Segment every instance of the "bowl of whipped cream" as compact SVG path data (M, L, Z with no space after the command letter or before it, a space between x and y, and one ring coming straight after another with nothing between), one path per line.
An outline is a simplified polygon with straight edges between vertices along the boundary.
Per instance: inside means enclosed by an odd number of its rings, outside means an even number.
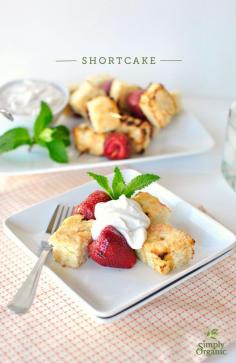
M26 127L31 130L37 115L39 113L41 101L45 102L51 107L55 121L68 103L69 95L68 90L64 87L56 83L44 80L34 79L21 79L8 82L0 87L0 110L5 111L0 113L0 133L2 133L13 127ZM6 112L13 116L13 121L3 115Z

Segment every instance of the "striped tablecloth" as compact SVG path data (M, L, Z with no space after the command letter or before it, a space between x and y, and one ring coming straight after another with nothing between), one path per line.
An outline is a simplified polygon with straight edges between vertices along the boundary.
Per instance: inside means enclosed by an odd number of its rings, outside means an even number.
M31 270L34 261L5 236L1 226L0 237L1 255L0 272L0 363L6 363L31 362L35 363L86 362L90 363L111 362L149 362L180 363L199 362L206 358L205 354L195 354L199 343L210 341L223 343L226 350L228 344L236 340L236 253L208 270L194 277L119 321L111 324L102 325L95 322L81 309L79 305L51 280L50 276L44 271L41 278L36 299L31 311L27 315L19 316L15 315L7 310L6 306L19 286ZM15 177L2 178L0 182L0 211L2 219L19 210L28 207L32 204L65 191L86 182L88 178L85 172L71 172L59 174L45 174L41 176ZM218 336L215 340L206 337L206 332L213 329L218 329ZM111 171L103 168L102 172Z

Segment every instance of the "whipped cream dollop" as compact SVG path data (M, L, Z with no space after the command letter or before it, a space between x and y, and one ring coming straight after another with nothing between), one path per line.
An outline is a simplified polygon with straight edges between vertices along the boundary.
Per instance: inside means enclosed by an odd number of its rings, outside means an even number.
M121 195L118 200L113 200L103 203L97 203L95 207L95 216L96 220L93 221L92 228L92 238L97 239L102 230L107 226L111 225L117 229L125 238L130 247L134 249L140 249L145 241L147 236L147 232L146 230L150 224L150 220L147 216L143 211L141 207L135 200L127 198L125 195Z

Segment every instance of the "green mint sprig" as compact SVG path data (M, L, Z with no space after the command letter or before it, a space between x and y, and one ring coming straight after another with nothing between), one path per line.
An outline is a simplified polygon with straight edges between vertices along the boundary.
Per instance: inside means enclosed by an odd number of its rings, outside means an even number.
M62 125L54 127L50 127L53 120L53 115L51 110L47 103L42 101L41 104L40 111L36 118L34 125L32 137L29 132L26 128L20 127L14 128L9 130L0 136L0 154L13 150L23 145L29 145L30 149L36 144L41 146L47 148L50 158L55 161L61 163L67 163L69 160L66 147L70 145L70 134L69 130L66 126Z
M152 183L160 179L159 175L151 174L143 174L133 178L127 185L125 182L121 170L117 167L115 167L114 172L114 176L112 182L112 187L109 186L109 182L108 178L102 175L96 174L92 172L88 172L88 175L94 179L108 194L112 199L118 199L123 193L128 199L137 191L142 189L146 187Z

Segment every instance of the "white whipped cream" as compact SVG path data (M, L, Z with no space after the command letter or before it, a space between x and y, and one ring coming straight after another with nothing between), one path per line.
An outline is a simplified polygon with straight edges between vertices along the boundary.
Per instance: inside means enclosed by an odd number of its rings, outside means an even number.
M106 226L111 225L117 229L125 238L127 242L132 249L140 249L145 241L147 236L147 232L146 230L150 224L150 220L147 216L143 211L140 205L134 200L128 198L124 195L121 195L118 200L113 200L103 203L97 203L95 207L95 216L96 220L92 223L92 238L96 240L101 232Z
M55 112L62 107L65 101L65 96L62 90L56 85L50 82L45 81L41 80L29 80L25 79L27 80L22 80L10 82L4 86L0 90L0 108L4 108L14 114L19 115L35 115L39 112L40 106L40 102L43 101L47 102L53 111Z

